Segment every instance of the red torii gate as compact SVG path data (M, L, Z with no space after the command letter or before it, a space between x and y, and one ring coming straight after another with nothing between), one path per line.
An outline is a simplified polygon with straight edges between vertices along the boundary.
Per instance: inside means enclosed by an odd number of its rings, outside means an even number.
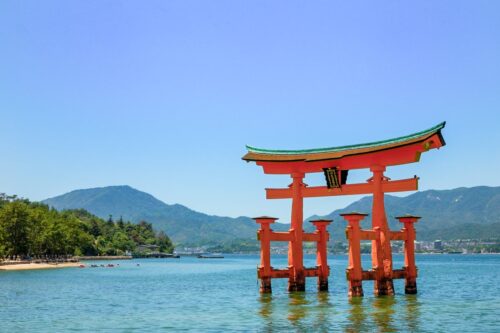
M373 194L372 221L372 230L361 230L358 223L367 215L355 212L341 215L348 221L347 235L349 242L349 266L347 270L347 277L349 281L349 296L363 296L361 280L375 280L375 295L394 295L393 278L406 278L405 293L416 293L416 269L414 261L413 246L415 235L413 224L419 217L409 215L397 218L406 226L400 231L396 232L389 230L384 205L384 192L414 191L418 189L418 177L400 180L391 180L384 175L385 167L418 162L422 153L446 145L440 131L445 127L445 121L427 130L402 137L364 144L317 149L299 150L275 150L263 149L247 146L248 153L242 159L248 162L252 161L261 166L266 174L289 174L293 181L288 188L274 189L266 189L267 199L292 199L291 226L288 232L273 232L270 226L277 218L262 216L254 219L261 225L258 235L261 242L261 263L258 269L258 276L261 281L260 292L271 292L271 278L289 278L288 291L305 291L305 277L317 276L319 290L327 290L329 270L326 257L327 242L329 237L326 227L332 221L326 220L310 221L316 225L316 232L306 234L303 230L303 198L361 194ZM271 266L270 255L270 241L289 241L288 269L275 269ZM390 240L405 240L405 267L400 270L393 270ZM303 268L303 241L317 242L317 268ZM372 271L363 271L361 267L359 244L361 240L372 240ZM347 184L348 170L369 168L373 175L366 183ZM328 185L310 187L302 182L306 173L324 172Z

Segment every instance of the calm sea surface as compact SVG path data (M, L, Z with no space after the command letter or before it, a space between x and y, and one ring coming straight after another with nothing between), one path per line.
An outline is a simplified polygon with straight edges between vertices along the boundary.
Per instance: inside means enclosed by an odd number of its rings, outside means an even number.
M419 268L418 295L404 295L403 280L395 281L397 295L393 297L372 297L373 283L364 282L365 298L348 300L345 276L346 256L330 256L329 261L332 270L329 293L316 293L316 279L308 279L307 291L303 293L286 293L286 280L273 280L273 296L260 296L256 276L257 256L228 255L223 259L201 259L193 258L114 261L121 266L113 268L74 268L38 271L0 272L0 332L157 332L182 331L205 332L233 331L268 332L294 331L399 332L500 332L500 255L417 255L417 264ZM273 256L273 266L286 266L285 256ZM305 256L307 266L314 266L314 256ZM402 256L395 256L395 267L402 266Z

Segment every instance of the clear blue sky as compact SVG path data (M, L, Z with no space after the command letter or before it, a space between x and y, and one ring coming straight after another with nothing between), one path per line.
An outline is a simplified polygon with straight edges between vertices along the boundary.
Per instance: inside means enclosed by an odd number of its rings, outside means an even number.
M181 203L204 213L233 216L270 214L289 220L290 201L265 201L264 187L283 187L291 182L287 177L264 175L260 167L242 162L246 144L270 148L309 148L353 144L405 135L448 121L443 133L448 145L423 155L420 163L390 168L386 175L394 179L420 175L420 189L447 189L463 186L500 185L500 1L385 1L157 1L32 1L2 0L0 6L0 191L39 200L75 189L125 184L150 193L168 203ZM357 197L306 199L305 214L324 214L354 201ZM369 175L363 172L352 172L351 181L364 181ZM306 179L310 185L324 184L322 174Z

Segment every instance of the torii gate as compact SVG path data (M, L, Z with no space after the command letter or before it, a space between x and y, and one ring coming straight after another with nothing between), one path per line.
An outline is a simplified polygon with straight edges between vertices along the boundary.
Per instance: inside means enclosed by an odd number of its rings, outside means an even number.
M263 168L264 174L289 174L293 181L288 188L266 189L266 199L292 199L291 226L288 232L273 232L269 226L277 219L265 216L254 218L261 226L258 235L261 242L261 263L258 269L258 276L261 281L260 292L271 292L271 278L289 278L288 291L305 291L305 277L318 276L318 290L327 290L329 270L326 257L328 234L326 227L332 221L326 220L311 221L318 229L313 233L304 233L303 228L303 198L361 194L373 194L372 221L372 230L361 230L358 223L367 215L357 212L342 214L349 223L346 233L349 241L349 265L347 272L350 296L363 296L362 280L374 280L375 295L394 295L393 278L406 278L405 293L416 293L416 269L414 259L414 247L415 233L413 225L420 217L407 215L398 218L405 226L400 232L389 231L384 204L384 192L414 191L418 189L418 177L392 181L383 174L388 166L419 162L421 153L446 145L440 131L445 127L445 121L429 129L402 137L370 143L337 147L301 150L275 150L263 149L247 146L248 152L242 159L248 162L252 161ZM270 241L289 241L288 260L288 269L275 269L271 266L270 255ZM405 267L400 270L393 270L390 240L405 240ZM303 241L317 242L317 268L303 268ZM363 239L372 241L372 270L363 271L361 267L359 243ZM366 183L347 184L348 170L369 168L373 175ZM303 183L305 173L324 172L327 185L310 187Z

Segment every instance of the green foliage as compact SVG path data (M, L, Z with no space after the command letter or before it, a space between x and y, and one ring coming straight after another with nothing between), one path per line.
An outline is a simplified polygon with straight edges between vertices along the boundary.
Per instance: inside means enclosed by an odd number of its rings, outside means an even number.
M11 257L15 256L26 257L72 255L119 255L129 252L133 252L140 244L158 245L161 252L173 252L173 245L169 237L162 231L156 234L150 223L142 221L138 224L124 222L122 218L116 223L110 218L106 221L93 215L82 209L58 212L44 204L32 202L12 196L0 195L0 257Z
M232 218L209 215L194 211L184 206L176 204L169 205L155 198L149 194L139 191L128 186L112 186L100 188L78 190L53 198L43 201L58 210L83 208L95 215L107 220L112 213L112 219L120 222L119 218L137 223L142 220L146 220L154 225L155 230L165 230L174 242L189 246L219 244L232 241L238 238L243 238L255 240L255 233L258 227L254 221L247 217ZM278 223L272 228L277 231L288 230L288 226L280 229L282 225Z

